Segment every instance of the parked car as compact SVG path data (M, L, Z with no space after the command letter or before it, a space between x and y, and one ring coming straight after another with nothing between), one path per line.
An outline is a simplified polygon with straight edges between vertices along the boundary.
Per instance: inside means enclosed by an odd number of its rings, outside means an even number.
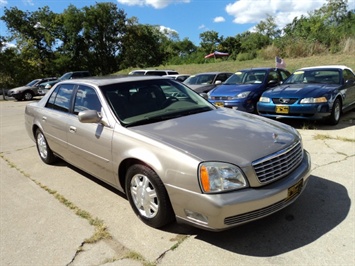
M266 117L277 118L287 118L317 120L321 119L326 121L330 124L334 125L339 122L341 114L354 108L355 106L355 76L353 71L349 67L338 65L331 65L327 66L319 66L302 68L296 71L280 86L274 88L263 93L259 101L257 106L259 114Z
M73 72L68 72L63 75L59 78L55 80L41 83L39 86L39 90L38 90L40 95L45 95L49 90L52 86L61 81L62 81L70 79L80 78L87 77L91 76L91 73L88 71L75 71Z
M185 81L189 76L190 78L190 74L172 74L170 75L163 75L163 77L165 77L173 79L178 81L181 82Z
M297 130L287 125L258 116L225 108L217 108L182 83L169 79L158 77L122 77L116 78L69 80L58 83L38 102L27 105L25 111L25 126L30 137L35 141L39 155L44 163L53 164L58 157L96 177L125 193L133 210L141 220L152 227L159 228L174 221L184 222L203 229L219 231L267 216L287 206L296 200L306 185L310 171L310 157L307 151L303 150L301 137Z
M31 100L36 96L40 95L38 91L40 83L44 82L48 82L58 79L55 77L49 77L45 78L42 78L33 80L24 86L19 87L11 89L7 91L7 96L12 97L19 101L22 100Z
M229 72L208 72L204 73L201 73L193 75L192 75L183 82L185 84L195 91L199 93L206 93L229 78L233 73Z
M245 69L238 71L231 76L222 84L208 92L208 100L217 106L231 108L252 113L256 113L256 105L262 93L266 90L278 85L288 77L291 73L285 69L277 68L252 68L250 69Z
M173 75L180 74L176 71L172 70L159 70L155 69L157 70L136 70L129 72L128 76L129 75L138 76L145 76L143 75L152 76L160 76L169 75Z

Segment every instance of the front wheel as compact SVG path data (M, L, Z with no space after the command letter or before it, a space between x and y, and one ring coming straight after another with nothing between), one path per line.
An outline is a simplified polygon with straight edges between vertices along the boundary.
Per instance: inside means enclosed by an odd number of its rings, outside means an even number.
M24 100L28 101L33 99L33 93L29 91L25 91L27 92L24 92L23 96Z
M338 97L334 102L333 105L332 111L330 116L327 121L330 125L337 125L340 120L342 106L341 102Z
M160 228L174 221L175 217L167 192L162 182L156 173L150 168L144 165L137 164L131 166L128 170L126 175L125 186L127 196L130 204L137 216L146 224L155 228Z
M53 153L49 146L43 133L40 129L37 129L35 135L37 150L42 161L47 164L53 164L56 160L57 158Z

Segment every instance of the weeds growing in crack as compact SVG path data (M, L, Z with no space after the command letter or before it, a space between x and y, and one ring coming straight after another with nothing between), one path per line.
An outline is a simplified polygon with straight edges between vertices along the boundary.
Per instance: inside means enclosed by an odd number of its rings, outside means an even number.
M336 136L338 137L332 137L328 135L320 134L318 134L314 136L314 139L319 140L330 140L328 139L338 140L346 142L355 142L355 139L353 139L342 137Z
M38 181L32 178L31 176L20 169L13 163L9 160L2 155L4 154L0 154L0 157L5 160L10 167L15 169L28 178L44 190L55 197L59 202L63 204L67 207L75 212L75 214L82 218L88 220L89 224L95 227L95 231L94 235L84 241L82 245L86 243L95 243L101 240L105 239L112 238L112 237L108 231L106 226L103 221L97 218L93 218L90 213L81 209L74 204L56 191L49 188ZM79 252L83 249L79 248L78 251Z

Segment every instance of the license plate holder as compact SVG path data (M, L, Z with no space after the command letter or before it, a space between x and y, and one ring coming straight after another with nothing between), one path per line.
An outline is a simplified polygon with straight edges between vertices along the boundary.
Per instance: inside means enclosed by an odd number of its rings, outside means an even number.
M289 106L283 105L277 105L275 108L275 112L279 114L288 114L289 112Z
M289 200L300 194L302 190L303 186L303 179L302 179L297 182L297 183L292 186L288 188L287 196L286 200Z

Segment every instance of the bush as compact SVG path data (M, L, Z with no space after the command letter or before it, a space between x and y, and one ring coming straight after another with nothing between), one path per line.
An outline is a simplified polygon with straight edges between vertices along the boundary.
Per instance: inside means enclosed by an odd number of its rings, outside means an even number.
M256 58L256 52L252 51L254 52L244 53L239 53L237 56L237 60L240 61L244 61L251 60L255 58Z

